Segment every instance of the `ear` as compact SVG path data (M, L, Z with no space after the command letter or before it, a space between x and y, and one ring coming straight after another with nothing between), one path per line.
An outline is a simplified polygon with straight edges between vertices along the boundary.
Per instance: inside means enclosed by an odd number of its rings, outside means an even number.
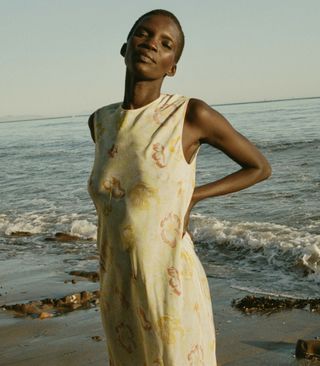
M127 43L124 43L121 48L120 53L124 58L125 56L125 55L127 47Z
M166 74L166 75L171 77L175 75L177 67L177 65L175 64L173 65L172 65L170 69Z

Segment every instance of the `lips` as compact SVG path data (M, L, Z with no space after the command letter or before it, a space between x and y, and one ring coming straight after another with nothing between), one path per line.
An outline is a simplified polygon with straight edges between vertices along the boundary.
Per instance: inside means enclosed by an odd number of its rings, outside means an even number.
M136 53L136 56L137 60L145 63L155 63L155 61L153 57L148 54L144 52L140 52Z

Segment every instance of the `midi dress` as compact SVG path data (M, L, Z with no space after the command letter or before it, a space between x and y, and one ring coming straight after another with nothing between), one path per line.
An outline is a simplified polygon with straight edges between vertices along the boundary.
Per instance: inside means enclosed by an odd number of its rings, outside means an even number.
M189 99L183 95L161 93L154 101L140 108L125 110L120 102L97 109L93 114L95 141L95 157L88 183L88 190L97 212L97 245L100 261L100 312L106 339L106 347L110 366L216 366L215 334L211 296L205 271L195 251L193 240L187 231L183 233L184 218L194 190L197 149L189 164L185 159L182 146L182 134L186 110Z

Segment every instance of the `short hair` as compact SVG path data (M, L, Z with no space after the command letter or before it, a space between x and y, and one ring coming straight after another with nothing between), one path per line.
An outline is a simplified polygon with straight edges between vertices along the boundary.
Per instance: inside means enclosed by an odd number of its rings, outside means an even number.
M180 37L178 47L176 51L175 60L177 62L178 62L181 56L184 47L185 39L181 24L175 15L169 11L161 9L155 9L144 14L138 18L132 27L127 37L127 40L132 36L135 30L138 25L144 18L155 15L160 15L165 16L169 18L174 22L178 29L180 34Z

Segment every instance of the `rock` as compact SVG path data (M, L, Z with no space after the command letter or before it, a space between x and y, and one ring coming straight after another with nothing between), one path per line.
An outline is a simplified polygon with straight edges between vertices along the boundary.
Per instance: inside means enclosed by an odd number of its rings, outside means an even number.
M85 259L90 260L99 260L100 257L97 255L92 255L90 256L89 256Z
M6 310L10 310L15 312L15 316L29 316L33 318L41 318L49 317L58 316L71 311L81 309L85 309L99 305L99 297L100 293L98 289L97 291L92 292L88 291L83 291L80 293L76 293L60 298L47 298L42 300L36 301L32 301L28 303L17 304L11 305L4 305L0 306L0 309Z
M24 231L14 231L16 232L11 232L11 234L9 235L16 237L30 236L34 235L30 232Z
M40 319L43 320L41 319L52 318L53 316L53 314L46 312L41 312L39 316Z
M92 292L96 298L99 298L100 296L100 290L96 290Z
M320 360L320 339L306 340L299 339L296 344L295 355L297 359L305 358L308 359L315 359Z
M86 302L93 298L94 294L90 292L86 291L83 291L79 294L81 294L81 302Z
M91 339L95 341L102 341L102 338L101 337L97 335L98 336L92 336Z
M36 314L40 313L40 311L36 305L32 303L28 304L22 304L20 310L22 313L27 314Z
M99 280L99 273L97 272L78 271L77 271L72 271L68 273L71 275L82 277L84 277L94 282L100 281Z
M232 301L232 306L246 313L270 313L283 310L298 309L304 309L309 305L310 311L319 311L320 307L320 299L303 299L281 298L273 298L269 296L265 297L266 296L259 297L252 295L248 295L241 299L237 299Z
M75 310L82 307L82 304L78 303L70 303L72 304L68 304L68 309L73 310Z
M54 237L48 237L44 239L47 241L60 241L64 242L80 240L81 239L79 236L73 235L67 233L57 232Z
M47 304L53 306L55 304L56 300L52 298L47 298L40 301L41 304Z
M78 294L74 294L64 297L63 299L62 297L62 301L66 304L75 303L80 303L81 301L81 297L80 293L76 293Z

